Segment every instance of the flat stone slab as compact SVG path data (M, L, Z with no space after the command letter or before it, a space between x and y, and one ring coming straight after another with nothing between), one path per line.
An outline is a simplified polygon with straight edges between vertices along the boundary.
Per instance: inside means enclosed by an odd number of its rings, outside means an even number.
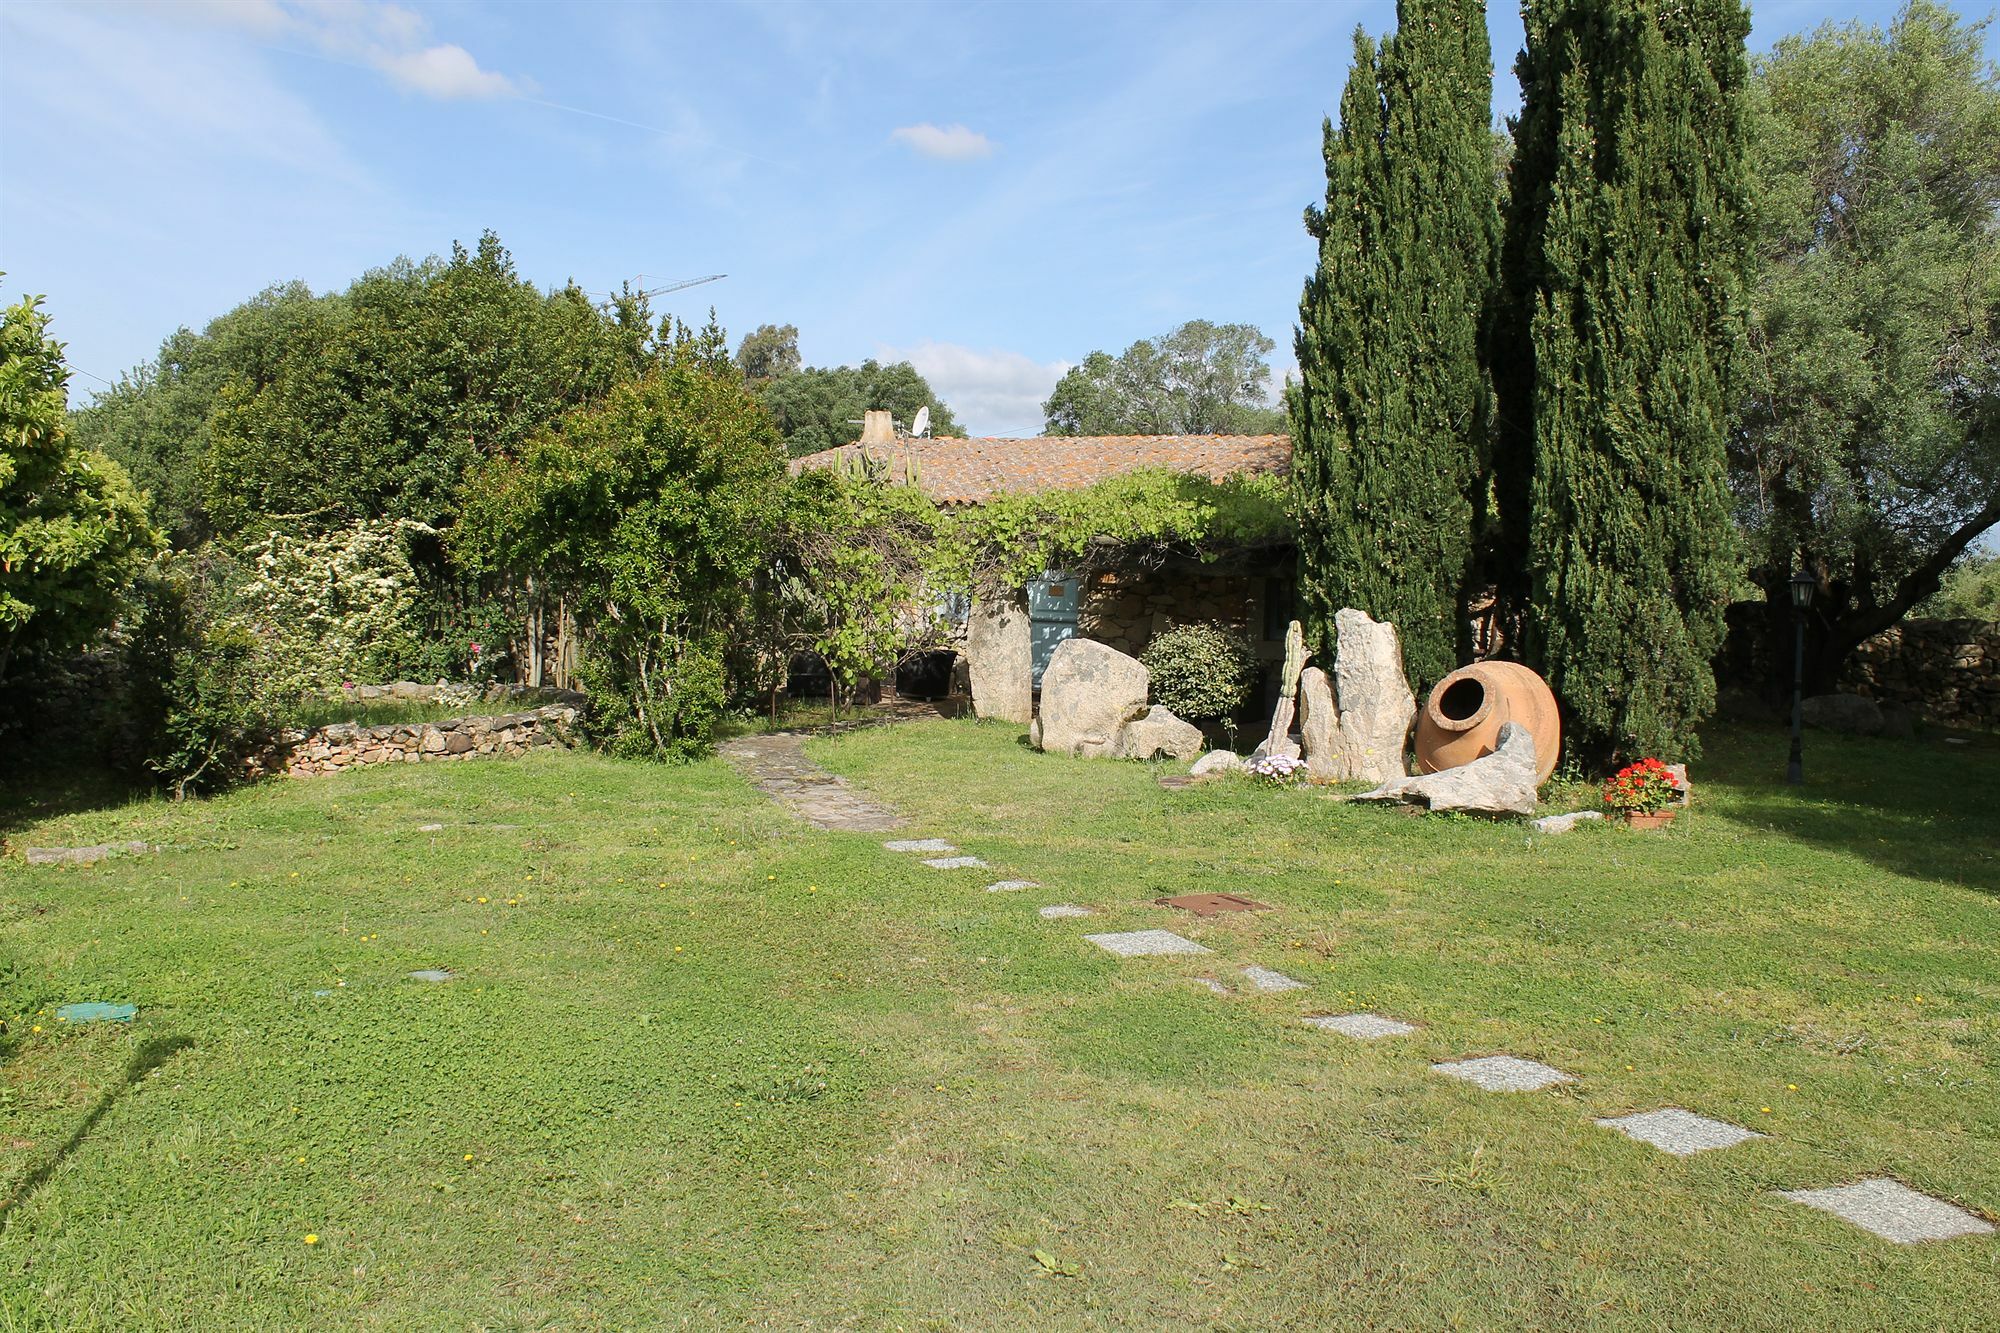
M1669 1107L1653 1111L1596 1120L1599 1126L1614 1129L1633 1139L1677 1156L1688 1156L1698 1152L1729 1147L1764 1135L1728 1123L1706 1118L1679 1108Z
M1603 811L1593 810L1586 810L1566 814L1549 816L1534 820L1531 825L1536 831L1547 834L1563 834L1571 831L1581 823L1603 821L1605 817Z
M442 831L445 825L439 823L430 823L419 826L417 831L425 833L432 833Z
M881 844L885 849L893 852L906 853L920 852L938 854L949 854L957 851L956 846L945 840L937 838L903 839L886 841Z
M888 832L904 824L895 812L851 789L845 780L806 758L803 751L804 736L797 733L777 733L735 739L717 747L717 753L739 770L754 786L798 818L823 829L859 832Z
M1216 994L1224 996L1231 994L1229 987L1216 978L1203 976L1195 979L1197 983Z
M92 864L117 855L145 853L150 850L148 843L136 841L69 848L24 848L24 858L29 865L74 864L81 865Z
M448 982L454 979L456 974L449 969L435 968L415 970L407 974L409 980L429 982Z
M1241 974L1259 991L1276 992L1307 988L1306 983L1274 970L1255 965L1249 965L1241 968Z
M986 886L986 892L992 893L1009 892L1041 887L1038 882L1023 880L1001 880Z
M1341 1015L1324 1015L1308 1017L1304 1021L1310 1025L1323 1030L1333 1031L1357 1040L1375 1040L1387 1037L1403 1035L1416 1031L1415 1025L1372 1013L1365 1012Z
M1091 909L1076 905L1064 904L1041 907L1038 914L1045 919L1058 919L1087 917L1093 914Z
M1779 1191L1783 1197L1836 1216L1889 1241L1905 1244L1992 1233L1995 1227L1959 1207L1919 1192L1891 1178L1873 1178L1846 1186L1796 1191Z
M1086 935L1084 939L1114 954L1125 957L1206 954L1213 952L1204 946L1164 929L1146 930Z
M921 863L927 866L938 869L986 868L988 863L975 856L964 855L948 857L928 858Z
M1533 1091L1555 1084L1574 1082L1573 1076L1538 1062L1511 1056L1500 1055L1432 1064L1433 1071L1469 1082L1486 1091Z

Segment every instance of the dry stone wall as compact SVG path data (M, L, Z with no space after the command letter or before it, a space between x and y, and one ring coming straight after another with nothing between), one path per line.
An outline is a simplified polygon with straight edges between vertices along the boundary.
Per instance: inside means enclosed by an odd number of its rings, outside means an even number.
M1899 703L1927 719L1944 725L2000 730L2000 625L1970 620L1910 620L1860 645L1851 658L1841 686L1882 703Z
M313 776L387 763L427 762L515 756L536 748L573 745L577 709L568 705L552 705L526 712L489 716L469 716L432 722L388 724L369 727L348 723L283 734L279 749L252 766L252 776L278 771L294 777Z

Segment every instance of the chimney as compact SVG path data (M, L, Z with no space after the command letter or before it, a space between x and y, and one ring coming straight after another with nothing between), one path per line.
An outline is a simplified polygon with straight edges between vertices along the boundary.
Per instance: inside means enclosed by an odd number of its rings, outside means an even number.
M865 410L864 421L859 443L866 445L873 444L877 445L892 443L896 438L892 413L887 410Z

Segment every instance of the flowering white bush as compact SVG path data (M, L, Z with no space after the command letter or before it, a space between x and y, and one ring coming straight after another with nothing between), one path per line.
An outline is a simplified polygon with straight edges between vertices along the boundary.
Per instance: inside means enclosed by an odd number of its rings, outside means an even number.
M1249 765L1248 770L1251 774L1277 785L1289 785L1298 779L1304 772L1307 766L1303 759L1282 755L1268 755L1258 759Z
M257 673L264 688L277 698L295 698L337 681L382 681L411 655L423 636L417 576L409 556L409 536L432 529L410 521L362 521L324 534L270 532L245 551L254 574L237 592L230 620L248 632L256 642Z

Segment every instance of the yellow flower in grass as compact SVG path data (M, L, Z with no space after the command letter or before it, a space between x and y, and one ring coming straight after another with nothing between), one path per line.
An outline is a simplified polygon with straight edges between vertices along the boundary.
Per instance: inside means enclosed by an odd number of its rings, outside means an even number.
M307 1233L303 1238L303 1243L309 1246L316 1246L319 1242L319 1236L315 1233Z

